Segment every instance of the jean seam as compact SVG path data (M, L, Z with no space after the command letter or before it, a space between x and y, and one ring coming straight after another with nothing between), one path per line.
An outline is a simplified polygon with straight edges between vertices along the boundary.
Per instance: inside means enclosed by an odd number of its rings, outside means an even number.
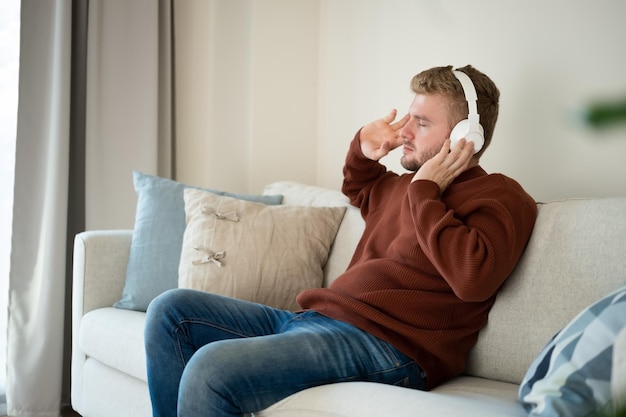
M281 325L277 330L277 334L284 333L286 328L287 328L293 323L297 321L303 322L308 321L314 320L313 316L319 314L312 311L304 311L306 312L296 313L294 316L287 320L284 320Z
M172 341L174 345L175 352L176 352L183 367L185 367L187 364L185 360L181 345L180 338L180 333L179 331L180 327L178 324L174 329L172 333L173 333Z
M243 332L237 331L231 328L225 327L213 322L205 320L185 318L186 319L181 319L178 323L176 327L177 330L181 328L183 324L198 324L211 327L215 329L220 330L238 337L246 338L255 336L257 335L251 334L247 334Z
M206 320L192 319L185 318L180 320L176 325L173 330L173 335L172 340L174 340L174 348L183 366L187 365L182 349L181 343L180 339L184 336L181 335L183 334L182 330L185 325L190 324L198 324L211 327L239 337L246 338L251 337L250 335L239 332L237 332L232 329L217 325L217 324Z
M393 362L395 364L396 368L400 368L402 364L402 363L394 351L387 342L385 342L381 340L378 341L383 345L383 348L387 353L390 358Z

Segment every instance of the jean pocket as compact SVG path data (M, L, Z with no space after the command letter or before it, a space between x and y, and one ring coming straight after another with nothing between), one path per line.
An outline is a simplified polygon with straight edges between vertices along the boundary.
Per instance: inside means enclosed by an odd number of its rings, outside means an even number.
M390 361L395 366L394 370L389 369L390 373L397 373L395 382L388 382L392 385L423 390L426 388L426 374L414 360L398 350L392 345L384 341L380 340L380 342Z

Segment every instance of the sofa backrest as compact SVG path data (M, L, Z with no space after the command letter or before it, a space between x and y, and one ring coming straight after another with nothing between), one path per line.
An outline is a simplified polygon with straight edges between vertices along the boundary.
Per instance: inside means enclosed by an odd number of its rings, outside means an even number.
M533 233L525 251L516 268L504 284L490 313L488 326L480 333L478 343L470 353L467 374L514 383L520 383L526 371L536 356L552 337L584 308L626 282L626 198L598 198L594 199L573 199L540 204L537 221Z
M490 313L488 326L480 333L477 345L470 353L466 374L513 383L520 383L531 362L553 335L585 307L626 282L626 198L599 198L595 199L573 199L540 204L535 228L527 247L516 268L504 284ZM359 211L349 205L347 198L339 191L291 182L278 182L266 186L264 194L282 194L284 204L323 206L348 206L325 267L325 286L346 269L363 230L364 224Z

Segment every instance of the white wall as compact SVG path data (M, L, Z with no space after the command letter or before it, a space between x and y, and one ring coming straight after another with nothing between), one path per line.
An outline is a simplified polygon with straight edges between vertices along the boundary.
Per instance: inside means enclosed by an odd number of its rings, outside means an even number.
M258 192L268 181L286 179L302 181L336 188L340 186L342 164L349 141L361 125L388 112L393 106L404 112L410 102L409 79L420 70L438 65L473 65L491 76L501 89L501 112L492 145L481 161L488 171L506 173L521 182L536 199L544 201L568 197L626 195L626 126L596 133L571 122L571 110L596 98L607 99L626 97L626 57L624 53L626 4L620 0L578 1L529 1L513 3L494 0L452 0L435 2L426 0L210 0L178 0L175 15L186 23L178 25L177 46L183 41L193 59L182 59L177 68L179 79L179 180L240 191ZM186 90L180 75L192 70L191 61L196 65L193 87ZM384 160L390 168L400 170L397 152ZM196 34L193 27L205 28Z

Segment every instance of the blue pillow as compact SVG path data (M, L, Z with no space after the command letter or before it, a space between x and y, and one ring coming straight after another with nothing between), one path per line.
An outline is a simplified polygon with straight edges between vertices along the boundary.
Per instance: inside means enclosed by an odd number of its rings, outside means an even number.
M166 290L178 287L178 269L184 232L186 225L183 195L185 188L196 188L169 179L133 172L134 187L138 197L135 221L124 289L121 299L114 303L114 307L133 310L145 311L152 300ZM272 205L282 204L282 196L278 195L267 196L241 195L207 189L216 194Z
M610 385L614 342L618 334L626 325L626 285L601 299L581 312L547 344L539 355L532 363L523 380L519 390L520 401L530 416L567 416L571 417L596 415L596 413L611 411L612 406Z

